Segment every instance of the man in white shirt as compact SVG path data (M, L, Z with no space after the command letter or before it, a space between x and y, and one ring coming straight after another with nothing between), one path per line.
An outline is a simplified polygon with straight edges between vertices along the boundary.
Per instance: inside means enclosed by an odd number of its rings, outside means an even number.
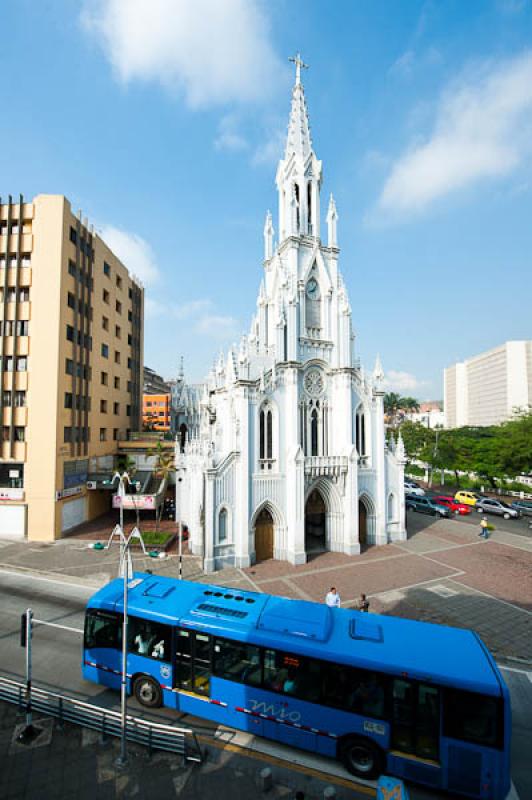
M330 591L327 594L325 600L326 604L330 607L335 607L339 608L341 604L340 596L335 587L331 587Z

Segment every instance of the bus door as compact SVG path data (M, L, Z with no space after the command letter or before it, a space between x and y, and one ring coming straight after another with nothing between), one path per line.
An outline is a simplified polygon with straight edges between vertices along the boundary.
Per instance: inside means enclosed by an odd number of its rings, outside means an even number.
M421 759L439 762L440 756L439 748L440 740L440 690L436 687L420 683L415 683L401 679L394 679L392 688L391 749L395 751L395 755L413 756Z
M209 696L210 690L211 666L211 637L206 634L179 628L176 632L176 651L175 688L203 696Z

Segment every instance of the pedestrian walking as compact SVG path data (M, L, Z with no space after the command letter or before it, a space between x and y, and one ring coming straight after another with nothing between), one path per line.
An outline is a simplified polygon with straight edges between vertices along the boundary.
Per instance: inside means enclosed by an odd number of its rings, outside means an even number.
M369 612L369 605L370 605L369 601L364 593L361 593L360 597L358 601L357 606L358 610L362 611L363 612Z
M489 528L488 522L486 516L484 516L481 521L480 524L480 530L478 534L478 535L485 539L489 538L488 528Z
M335 587L331 587L330 591L326 594L325 603L330 607L335 607L339 608L341 604L340 596Z

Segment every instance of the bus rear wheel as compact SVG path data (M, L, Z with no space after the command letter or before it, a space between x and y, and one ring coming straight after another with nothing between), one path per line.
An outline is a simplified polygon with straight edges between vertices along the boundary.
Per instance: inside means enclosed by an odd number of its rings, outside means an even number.
M141 705L150 708L159 708L162 704L162 691L160 686L154 679L144 675L139 677L135 680L133 690L135 697Z
M340 743L339 754L342 761L349 772L354 775L361 778L374 778L381 774L384 764L383 756L381 750L369 740L361 737L353 736L349 736Z

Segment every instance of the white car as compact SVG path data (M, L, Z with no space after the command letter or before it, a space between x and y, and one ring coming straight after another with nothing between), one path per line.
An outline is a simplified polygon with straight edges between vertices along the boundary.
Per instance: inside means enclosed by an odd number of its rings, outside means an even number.
M417 495L418 496L425 496L425 490L414 481L404 480L404 488L405 494Z

